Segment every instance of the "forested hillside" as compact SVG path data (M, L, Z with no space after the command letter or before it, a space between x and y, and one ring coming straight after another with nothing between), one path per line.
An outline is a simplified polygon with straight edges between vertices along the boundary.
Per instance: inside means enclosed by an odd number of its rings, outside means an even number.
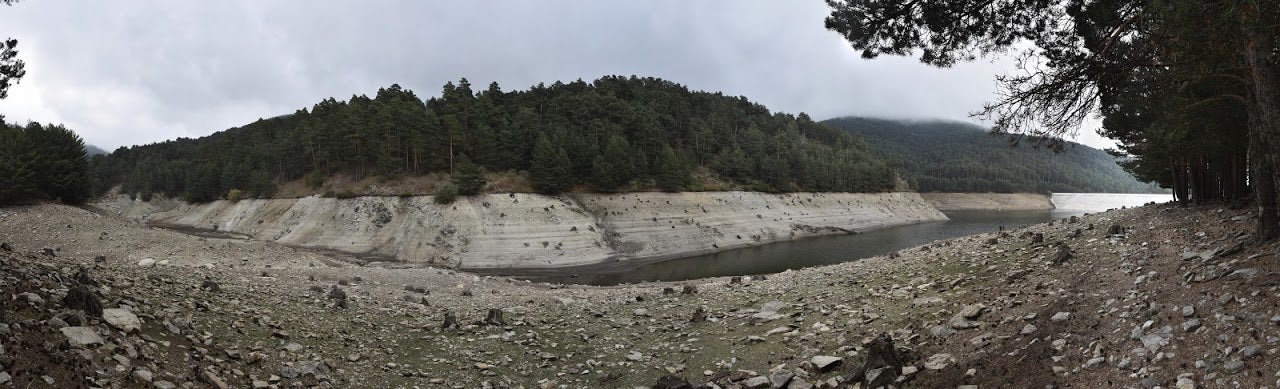
M536 191L551 193L577 189L597 191L642 190L702 190L708 181L738 189L770 191L882 191L892 188L896 174L859 139L800 116L772 112L744 98L691 90L684 86L662 79L610 76L591 82L540 84L527 90L506 92L495 83L476 93L466 79L444 85L441 95L424 100L397 85L380 89L373 98L361 95L342 102L330 97L307 109L230 129L202 138L177 140L116 150L108 156L91 159L99 194L118 184L126 194L162 193L202 202L223 197L233 190L254 197L271 197L278 183L301 179L316 187L335 174L392 177L448 173L462 195L484 190L483 172L511 172L529 179Z
M851 117L827 120L822 123L860 136L899 170L912 187L922 192L1095 192L1134 193L1160 191L1155 185L1139 182L1117 164L1115 158L1106 152L1079 144L1068 142L1060 153L1023 142L1014 148L1007 137L990 135L984 128L972 124L939 121L925 122L907 122Z

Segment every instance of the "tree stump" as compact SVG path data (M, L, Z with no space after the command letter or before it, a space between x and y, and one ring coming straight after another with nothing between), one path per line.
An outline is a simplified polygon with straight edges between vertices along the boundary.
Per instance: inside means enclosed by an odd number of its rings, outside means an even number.
M686 295L690 295L695 294L697 293L697 289L695 286L691 285L684 285L681 294Z
M70 309L78 309L94 317L101 317L103 308L99 299L86 285L79 285L69 291L67 295L62 299L64 305Z
M708 314L705 307L699 306L694 312L690 320L691 323L698 323L705 322L708 318Z
M332 299L335 303L335 307L343 309L347 308L347 295L340 287L334 286L329 293L328 298Z
M80 267L74 279L78 284L85 285L97 285L97 282L90 277L88 268L84 267Z
M1052 265L1060 265L1071 259L1073 255L1069 247L1064 243L1060 242L1058 245L1058 250L1055 254L1052 260Z
M205 279L199 288L207 291L214 293L220 292L220 285L210 279Z
M443 330L460 328L460 324L459 324L455 315L451 313L446 312L441 328Z
M505 326L507 325L503 317L503 313L500 309L496 309L490 308L486 318L483 323L490 325Z
M658 389L691 389L694 387L685 378L669 375L659 378L656 384L651 388Z
M875 388L884 387L894 383L897 378L901 373L902 363L889 335L885 333L881 333L868 345L866 361L846 377L846 382L861 382L863 388Z

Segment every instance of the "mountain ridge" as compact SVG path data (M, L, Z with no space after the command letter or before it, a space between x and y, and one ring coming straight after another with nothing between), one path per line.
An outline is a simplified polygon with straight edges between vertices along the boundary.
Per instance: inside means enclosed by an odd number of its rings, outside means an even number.
M922 192L984 192L1007 193L1019 192L1040 193L1048 192L1115 193L1164 193L1153 184L1140 182L1116 163L1115 158L1106 152L1080 143L1063 141L1061 150L1056 152L1038 142L1036 138L1013 139L990 133L977 124L948 120L929 120L909 121L851 116L827 119L821 123L860 137L897 170L912 189Z

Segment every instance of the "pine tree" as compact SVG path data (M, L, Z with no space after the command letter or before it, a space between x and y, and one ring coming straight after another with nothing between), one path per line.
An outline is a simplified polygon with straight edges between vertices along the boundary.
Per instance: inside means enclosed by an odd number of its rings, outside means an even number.
M458 190L458 194L466 196L474 195L480 193L486 183L482 168L465 156L461 156L456 165L456 172L452 180Z
M632 148L625 138L620 135L615 134L610 136L602 153L594 158L592 165L592 183L598 190L607 191L613 191L630 182L636 170L632 164Z
M690 171L687 164L675 152L669 145L664 145L662 151L659 153L656 165L657 167L655 178L657 184L662 190L670 192L676 192L684 189L688 184L690 177Z
M532 183L535 189L542 193L553 194L561 192L570 186L568 167L570 163L566 152L561 148L553 146L546 134L539 134L533 149L530 171Z

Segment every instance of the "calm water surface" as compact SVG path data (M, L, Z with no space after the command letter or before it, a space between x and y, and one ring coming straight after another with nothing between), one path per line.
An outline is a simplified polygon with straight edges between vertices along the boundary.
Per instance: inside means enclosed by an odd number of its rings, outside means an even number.
M996 231L1002 226L1011 229L1120 206L1134 206L1150 201L1167 201L1169 196L1096 194L1055 194L1054 198L1060 207L1066 205L1074 209L1059 209L1051 211L956 211L944 212L951 220L894 227L851 235L840 235L774 243L699 256L654 263L613 273L530 278L536 281L572 284L611 285L652 281L673 281L732 275L750 275L775 273L787 270L837 263L876 256L938 240Z

